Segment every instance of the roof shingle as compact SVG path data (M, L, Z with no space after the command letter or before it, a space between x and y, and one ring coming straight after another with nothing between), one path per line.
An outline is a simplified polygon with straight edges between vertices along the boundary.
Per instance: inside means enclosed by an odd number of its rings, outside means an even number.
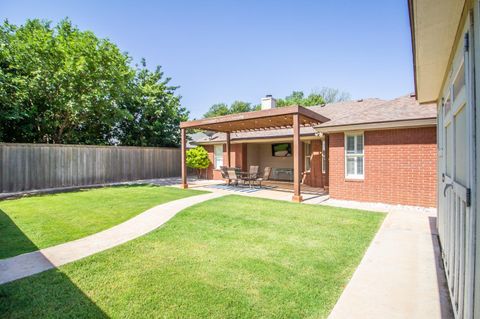
M309 109L314 111L330 119L331 120L316 126L319 127L326 127L367 123L388 122L419 119L436 118L436 104L419 104L414 97L408 95L389 101L373 98L354 101L345 101L316 106L309 107ZM293 135L293 129L278 129L232 133L231 140L289 137ZM225 133L216 133L211 137L203 137L193 141L199 144L206 143L225 142L226 138ZM313 127L301 127L301 135L314 135L316 131Z

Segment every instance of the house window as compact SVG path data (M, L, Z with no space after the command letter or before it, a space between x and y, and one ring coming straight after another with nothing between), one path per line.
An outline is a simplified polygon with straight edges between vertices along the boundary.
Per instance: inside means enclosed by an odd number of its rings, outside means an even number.
M324 140L322 140L322 153L321 157L322 173L325 174L326 174L326 162L327 164L326 157L326 141Z
M345 166L346 178L355 179L364 179L364 137L363 133L345 134Z
M305 142L307 143L304 143L305 163L305 171L310 171L311 165L311 145L309 142Z
M221 166L223 166L223 145L214 145L214 157L215 167L216 169L220 169Z

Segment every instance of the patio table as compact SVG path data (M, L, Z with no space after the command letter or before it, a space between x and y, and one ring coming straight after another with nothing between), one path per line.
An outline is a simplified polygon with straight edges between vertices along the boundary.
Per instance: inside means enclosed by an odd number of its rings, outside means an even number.
M247 181L248 181L249 185L250 188L252 184L252 180L253 182L255 178L256 177L251 175L255 175L248 172L246 172L240 171L236 173L239 175L240 175L242 180Z

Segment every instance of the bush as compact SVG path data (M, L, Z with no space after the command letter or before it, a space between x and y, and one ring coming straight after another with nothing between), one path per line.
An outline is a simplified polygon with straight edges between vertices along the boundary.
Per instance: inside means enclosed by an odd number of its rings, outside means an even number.
M208 153L203 147L199 146L196 147L188 150L187 149L186 156L186 164L188 167L196 169L198 178L200 178L202 169L205 169L209 167L211 162L210 161L208 157Z

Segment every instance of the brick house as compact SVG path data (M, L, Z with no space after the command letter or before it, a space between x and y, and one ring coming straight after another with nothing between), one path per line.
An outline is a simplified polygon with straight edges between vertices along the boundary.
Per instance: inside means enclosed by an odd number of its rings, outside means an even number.
M432 207L436 206L436 106L432 104L419 104L414 97L409 95L389 101L377 99L368 99L333 103L307 108L327 119L320 124L300 127L300 165L302 185L327 189L331 198L375 202ZM291 144L293 137L293 130L289 127L231 133L230 140L230 166L246 170L251 165L259 165L261 171L267 166L272 168L271 180L294 182L294 158L291 151ZM206 147L212 164L207 171L208 179L221 179L219 168L227 163L226 133L212 133L211 135L196 140L192 143ZM275 107L275 100L271 97L262 100L262 113ZM286 149L281 156L276 156L275 147L282 147Z

